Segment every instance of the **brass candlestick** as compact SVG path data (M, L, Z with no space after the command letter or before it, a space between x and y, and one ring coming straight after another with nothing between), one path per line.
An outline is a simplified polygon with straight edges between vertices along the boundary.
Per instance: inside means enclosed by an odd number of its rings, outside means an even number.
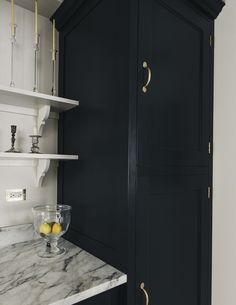
M51 92L54 97L56 94L56 57L57 53L56 46L56 34L55 19L53 19L53 34L52 41L53 39L52 51L52 88Z
M34 83L33 92L38 92L38 55L40 48L40 37L41 36L37 35L37 42L35 43L34 52Z
M52 51L54 50L51 51L54 52L53 58L55 58L52 61L52 88L51 93L54 97L56 94L56 58L57 50Z

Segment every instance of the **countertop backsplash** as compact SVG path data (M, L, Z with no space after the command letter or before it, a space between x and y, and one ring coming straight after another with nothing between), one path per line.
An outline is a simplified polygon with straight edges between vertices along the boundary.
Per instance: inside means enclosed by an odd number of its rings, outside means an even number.
M33 224L25 224L21 225L12 226L4 227L0 227L0 248L16 243L27 241L34 240L39 238L36 234L34 230Z

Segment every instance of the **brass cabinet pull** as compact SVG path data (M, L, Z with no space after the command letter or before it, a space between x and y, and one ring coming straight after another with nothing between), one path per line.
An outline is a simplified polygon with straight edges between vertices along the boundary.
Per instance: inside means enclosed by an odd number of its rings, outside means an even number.
M140 288L143 292L145 296L146 300L146 304L144 305L149 305L149 296L147 292L144 287L145 287L145 285L143 281L140 285Z
M151 81L152 75L152 73L150 67L149 67L147 62L145 60L143 63L143 68L148 70L148 79L145 85L143 86L142 90L145 94L146 93L149 85Z

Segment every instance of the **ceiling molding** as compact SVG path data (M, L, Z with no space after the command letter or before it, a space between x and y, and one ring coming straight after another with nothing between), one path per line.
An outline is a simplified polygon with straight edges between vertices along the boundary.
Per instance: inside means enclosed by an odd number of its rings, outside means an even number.
M47 18L50 18L55 12L59 7L62 4L63 0L38 0L38 10L39 14ZM35 7L34 0L14 0L15 5L19 6L23 8L31 11L34 12ZM8 0L6 1L10 2L10 0Z
M75 13L79 10L86 0L64 0L62 4L57 10L51 18L51 19L55 19L56 23L56 29L60 31Z

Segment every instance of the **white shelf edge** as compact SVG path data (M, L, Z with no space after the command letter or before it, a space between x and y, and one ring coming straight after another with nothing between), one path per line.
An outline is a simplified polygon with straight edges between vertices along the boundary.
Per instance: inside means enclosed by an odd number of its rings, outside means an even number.
M11 94L18 94L23 96L32 97L38 99L62 103L67 104L69 104L73 106L79 106L79 102L75 100L65 98L56 96L54 96L42 93L36 92L31 91L23 89L0 85L0 92L5 92Z
M38 134L42 135L43 129L45 124L49 117L51 111L58 113L66 111L78 106L80 105L78 101L60 97L45 94L17 88L14 88L7 86L0 85L0 104L2 109L6 112L8 109L12 111L12 107L20 108L24 109L28 109L36 111L37 123L36 125L38 130Z
M0 152L0 166L3 166L4 160L9 162L9 160L14 161L12 160L22 161L22 166L25 166L25 162L34 160L36 163L35 171L36 183L36 187L41 187L42 183L42 182L50 167L50 163L54 160L58 161L63 160L79 160L79 156L77 155L71 155L49 154L42 154L20 153L12 153ZM17 162L16 166L20 166L20 162ZM32 163L31 166L33 165Z
M80 156L76 155L71 155L53 154L41 154L23 153L14 153L0 152L0 159L23 159L21 160L28 159L32 160L35 159L40 159L59 160L78 160Z

